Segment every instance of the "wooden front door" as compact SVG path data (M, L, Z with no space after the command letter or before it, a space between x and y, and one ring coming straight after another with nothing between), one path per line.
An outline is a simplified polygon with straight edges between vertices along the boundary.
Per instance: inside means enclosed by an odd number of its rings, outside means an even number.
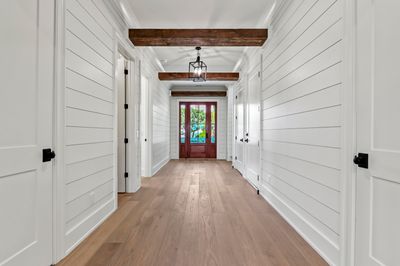
M179 125L180 123L179 134L180 158L216 158L217 130L217 102L180 102L179 107Z

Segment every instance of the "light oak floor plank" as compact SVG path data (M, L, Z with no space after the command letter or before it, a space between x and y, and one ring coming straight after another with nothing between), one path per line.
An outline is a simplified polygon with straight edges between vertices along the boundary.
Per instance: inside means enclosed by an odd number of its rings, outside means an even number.
M57 265L67 266L92 265L138 265L143 266L152 265L171 266L180 265L207 266L218 265L222 266L245 265L253 266L264 265L328 265L278 213L263 199L253 189L228 162L213 160L192 160L175 160L168 163L155 177L142 179L142 188L136 194L119 194L119 209L73 251L73 252Z

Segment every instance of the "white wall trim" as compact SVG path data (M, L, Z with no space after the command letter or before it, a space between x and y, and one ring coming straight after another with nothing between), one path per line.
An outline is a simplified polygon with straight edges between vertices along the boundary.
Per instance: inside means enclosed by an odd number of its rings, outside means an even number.
M160 170L170 161L170 157L166 157L168 158L165 158L160 162L154 166L152 168L152 176L153 176Z
M55 166L53 170L53 245L53 262L54 264L61 260L65 256L64 251L64 219L65 221L64 214L65 190L64 179L65 174L64 161L65 133L64 135L65 123L65 115L64 111L65 101L65 28L65 0L60 0L55 3L56 7L55 14L55 27L56 31L55 34L56 38L55 43L55 91L54 95L55 99L54 104L54 114L55 119L54 126L54 149L56 152L57 156L55 160Z
M355 221L356 191L356 169L353 164L352 159L357 150L356 143L356 106L355 102L356 74L355 65L356 59L356 2L351 0L344 0L344 42L346 48L344 54L344 83L342 97L343 106L342 117L343 124L341 141L343 149L342 156L342 163L343 167L341 179L342 194L341 201L341 237L340 242L341 248L340 261L341 265L354 265L355 261Z

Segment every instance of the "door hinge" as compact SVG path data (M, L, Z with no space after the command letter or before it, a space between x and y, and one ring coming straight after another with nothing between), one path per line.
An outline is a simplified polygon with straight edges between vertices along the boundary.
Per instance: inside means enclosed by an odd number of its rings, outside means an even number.
M235 117L236 121L238 118L236 115Z
M125 138L124 141L125 144L129 143L128 142L128 138Z
M124 109L128 109L128 104L124 104Z
M124 177L127 178L128 178L129 175L128 172L125 172Z
M128 69L125 69L124 72L125 75L128 75L129 72Z
M260 141L257 142L258 147L260 147Z
M261 180L260 179L260 176L258 174L257 176L257 181Z
M237 156L235 156L235 160L237 160Z
M258 75L258 77L261 77L261 72L259 70Z
M237 136L235 136L235 140L237 140Z
M238 96L234 97L237 99L238 99Z

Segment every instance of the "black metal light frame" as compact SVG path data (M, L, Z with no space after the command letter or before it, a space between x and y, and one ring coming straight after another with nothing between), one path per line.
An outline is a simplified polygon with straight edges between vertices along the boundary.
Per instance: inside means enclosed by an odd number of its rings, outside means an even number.
M207 66L202 60L201 62L200 53L201 47L196 47L197 53L197 60L193 62L189 62L189 72L188 74L190 79L191 79L195 82L205 82L207 78Z

